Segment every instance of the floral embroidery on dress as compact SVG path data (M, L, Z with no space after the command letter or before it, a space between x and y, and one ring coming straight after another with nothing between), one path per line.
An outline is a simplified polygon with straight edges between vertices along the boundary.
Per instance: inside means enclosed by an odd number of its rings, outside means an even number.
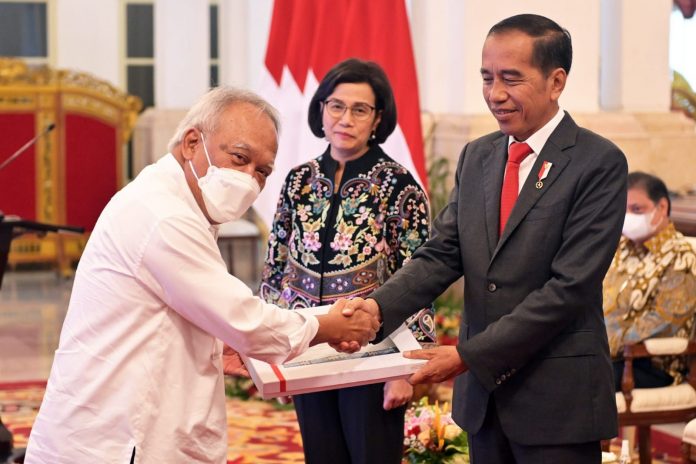
M344 297L367 296L407 261L416 249L429 238L430 228L427 197L410 173L404 167L390 159L379 147L374 146L363 156L346 164L341 184L335 194L333 179L337 163L328 152L292 170L288 175L282 189L270 234L260 293L263 299L285 307L294 308L327 304ZM435 339L432 312L429 307L409 319L409 325L420 339Z

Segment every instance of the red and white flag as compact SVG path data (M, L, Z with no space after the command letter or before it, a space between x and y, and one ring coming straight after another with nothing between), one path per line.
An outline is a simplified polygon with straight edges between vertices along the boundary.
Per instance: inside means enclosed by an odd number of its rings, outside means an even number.
M282 184L290 169L321 154L326 148L327 142L314 136L309 129L307 117L309 103L320 81L332 66L345 59L353 57L377 62L385 70L394 92L398 118L396 129L382 146L388 155L406 167L427 190L427 183L421 126L417 80L408 19L404 0L275 0L269 38L259 92L279 110L282 118L281 136L274 171L254 206L266 224L270 226Z

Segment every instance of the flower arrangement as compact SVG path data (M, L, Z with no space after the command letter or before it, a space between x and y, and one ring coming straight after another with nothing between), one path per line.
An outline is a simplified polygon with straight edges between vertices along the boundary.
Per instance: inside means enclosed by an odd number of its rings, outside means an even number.
M463 464L469 462L468 451L468 441L466 433L453 422L447 402L441 408L437 401L434 405L429 404L428 398L424 397L406 411L405 420L405 433L404 444L406 448L404 456L404 462L410 464Z
M436 299L434 304L435 308L435 318L437 341L439 345L456 345L457 343L463 305L463 299L460 293L455 290L450 290Z
M251 378L239 376L226 375L224 379L226 397L237 398L244 400L257 399L261 399L261 397Z

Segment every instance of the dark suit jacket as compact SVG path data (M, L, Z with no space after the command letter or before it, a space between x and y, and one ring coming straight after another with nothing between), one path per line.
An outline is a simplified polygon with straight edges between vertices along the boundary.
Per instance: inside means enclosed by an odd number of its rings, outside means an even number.
M498 131L469 143L460 155L454 188L447 205L434 221L433 237L414 254L413 259L370 296L380 304L386 334L392 331L417 309L427 305L463 274L465 279L465 304L457 349L470 370L455 379L453 417L465 430L474 433L480 429L492 394L501 424L509 439L524 445L542 445L579 443L615 437L617 422L612 370L602 308L602 282L618 243L625 213L627 164L623 153L610 141L579 127L567 113L542 149L520 193L502 236L498 239L499 205L506 160L507 136ZM541 189L535 187L543 160L553 163Z

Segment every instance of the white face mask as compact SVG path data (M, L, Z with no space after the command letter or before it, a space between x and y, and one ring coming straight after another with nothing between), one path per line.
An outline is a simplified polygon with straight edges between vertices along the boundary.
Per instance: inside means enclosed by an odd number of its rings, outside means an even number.
M638 242L642 241L653 234L657 230L657 225L652 225L651 223L655 215L656 208L650 213L639 214L631 213L626 213L622 231L623 235L634 242Z
M233 169L215 167L211 162L202 132L201 137L204 149L209 165L207 172L202 178L198 176L190 159L191 169L198 182L209 217L217 223L223 223L238 219L244 214L257 198L261 190L257 181L249 174Z

